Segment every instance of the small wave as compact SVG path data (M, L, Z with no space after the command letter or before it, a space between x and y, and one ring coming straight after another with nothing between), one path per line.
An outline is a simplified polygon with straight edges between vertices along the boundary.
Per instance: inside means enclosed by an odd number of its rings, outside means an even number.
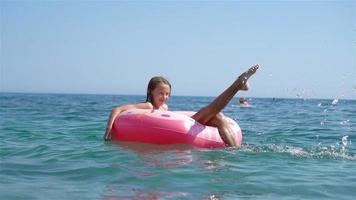
M238 150L244 152L264 153L268 152L275 153L287 153L293 156L295 156L301 158L327 159L343 159L356 161L356 155L352 153L346 151L345 146L342 146L336 147L332 145L330 146L320 146L309 149L305 149L300 147L286 146L277 145L273 144L262 146L256 146L248 144L245 144Z

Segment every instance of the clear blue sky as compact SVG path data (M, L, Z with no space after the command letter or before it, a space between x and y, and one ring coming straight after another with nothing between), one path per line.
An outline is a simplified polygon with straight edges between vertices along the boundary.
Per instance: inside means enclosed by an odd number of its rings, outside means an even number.
M1 71L0 92L84 93L103 94L145 94L148 80L155 75L162 75L168 78L173 86L173 95L185 95L216 96L223 90L243 71L253 64L259 63L262 67L251 80L252 90L241 94L250 97L268 97L341 98L356 99L356 57L355 50L356 42L355 1L318 1L308 2L274 1L196 2L135 2L113 1L109 2L63 1L1 1Z

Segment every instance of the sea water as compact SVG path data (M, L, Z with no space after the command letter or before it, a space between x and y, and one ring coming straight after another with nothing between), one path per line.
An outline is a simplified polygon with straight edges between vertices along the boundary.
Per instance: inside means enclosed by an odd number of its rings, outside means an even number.
M238 122L243 131L243 143L242 148L202 149L181 145L165 146L134 143L123 143L105 142L102 138L108 117L113 107L128 103L143 102L145 96L105 95L31 94L16 94L0 93L0 199L68 199L238 199L354 199L356 195L356 101L339 99L337 103L333 103L333 99L289 99L249 98L251 107L240 107L236 98L225 108L224 113ZM169 103L171 110L197 110L212 101L213 97L194 97L172 96Z

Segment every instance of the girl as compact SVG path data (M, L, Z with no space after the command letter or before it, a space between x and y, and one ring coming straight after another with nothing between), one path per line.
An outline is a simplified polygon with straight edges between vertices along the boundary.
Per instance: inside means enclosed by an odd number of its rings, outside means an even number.
M237 146L233 137L233 133L227 120L225 120L224 116L221 112L239 90L248 90L248 84L247 80L256 72L260 65L256 64L251 67L250 69L243 73L222 93L212 102L208 105L200 110L191 117L199 123L209 126L217 127L220 135L226 146ZM111 134L112 126L116 117L121 113L127 110L132 109L143 109L168 110L168 106L166 103L170 96L171 89L171 85L165 78L161 77L153 77L149 82L147 89L147 95L146 102L142 103L124 105L113 109L110 116L108 120L107 127L104 136L104 140L111 140Z

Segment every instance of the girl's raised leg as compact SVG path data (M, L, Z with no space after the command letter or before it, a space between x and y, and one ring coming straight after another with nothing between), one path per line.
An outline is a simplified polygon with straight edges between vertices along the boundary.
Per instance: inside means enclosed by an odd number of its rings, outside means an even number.
M247 80L256 72L259 67L258 63L257 65L253 65L253 66L245 72L240 75L229 87L209 104L201 109L195 114L191 117L200 123L206 125L208 125L211 120L216 121L214 124L221 124L217 127L219 128L219 132L225 143L230 146L236 146L235 142L231 136L232 135L226 135L230 131L220 131L220 130L229 128L224 126L229 125L221 120L225 120L221 117L217 117L219 113L223 110L233 97L239 90L248 90L248 84Z

